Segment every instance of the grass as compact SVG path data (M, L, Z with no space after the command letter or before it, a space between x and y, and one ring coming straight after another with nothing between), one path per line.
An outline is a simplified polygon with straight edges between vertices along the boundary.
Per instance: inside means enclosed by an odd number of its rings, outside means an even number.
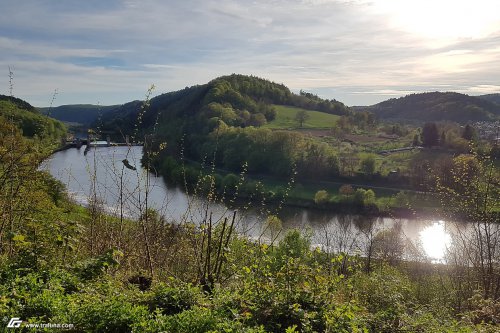
M274 105L277 112L276 119L263 126L263 127L273 129L295 129L299 127L299 123L294 119L298 111L306 111L310 118L305 121L303 128L306 129L331 129L339 118L339 116L316 111L306 110L301 108L281 105Z

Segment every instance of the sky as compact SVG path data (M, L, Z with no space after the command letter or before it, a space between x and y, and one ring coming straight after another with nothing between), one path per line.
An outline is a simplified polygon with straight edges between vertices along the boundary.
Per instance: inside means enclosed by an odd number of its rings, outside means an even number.
M387 99L425 91L454 91L473 95L500 93L500 1L496 0L349 0L184 0L180 1L160 0L0 0L0 74L0 94L12 94L36 106L71 104L122 104L132 100L143 99L149 87L155 85L155 95L198 84L204 84L217 77L234 73L253 75L286 85L293 91L303 90L330 99L336 99L348 105L370 105ZM9 81L9 67L13 74Z

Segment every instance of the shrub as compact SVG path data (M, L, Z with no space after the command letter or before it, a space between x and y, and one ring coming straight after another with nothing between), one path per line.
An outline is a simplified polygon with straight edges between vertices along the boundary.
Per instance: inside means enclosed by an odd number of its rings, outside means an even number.
M327 312L324 317L326 324L326 333L337 333L364 332L368 332L368 325L366 321L367 315L363 313L362 308L357 305L353 302L336 305L333 309Z
M137 305L133 304L127 296L122 294L113 294L102 297L84 294L80 296L80 299L75 299L71 304L70 316L67 320L75 325L79 330L87 332L109 332L114 333L131 332L133 327L142 322L147 322L151 315L145 306Z
M299 258L304 257L306 253L310 251L311 244L310 239L304 236L297 230L290 230L285 236L279 243L274 253L279 258L288 258L286 257L295 258Z
M203 333L212 331L217 332L217 324L223 320L219 319L213 311L209 309L200 307L195 307L195 308L181 312L171 316L161 316L157 329L157 333L159 331L173 333Z
M191 309L195 305L197 304L201 296L199 289L189 284L180 284L179 286L175 287L168 286L162 283L154 287L148 303L149 308L153 311L157 309L161 311L163 314L170 315L179 313L183 311Z
M320 190L318 191L317 191L314 197L314 202L317 204L323 204L327 202L328 200L329 195L327 191L325 190Z
M222 184L225 189L230 192L234 192L239 182L239 178L237 175L230 173L223 177Z
M95 279L105 273L109 268L114 267L119 265L119 260L123 255L122 251L114 250L109 250L102 255L94 258L90 258L85 261L81 262L76 265L76 271L79 276L84 280L90 280Z

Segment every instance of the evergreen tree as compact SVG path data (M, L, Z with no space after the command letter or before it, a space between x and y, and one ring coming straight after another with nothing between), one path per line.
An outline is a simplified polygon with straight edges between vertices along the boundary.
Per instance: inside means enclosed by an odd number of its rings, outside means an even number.
M474 140L476 137L477 136L476 131L474 127L468 124L467 124L464 129L462 136L465 140L470 141Z
M425 147L431 147L439 145L439 134L438 129L436 123L431 122L433 123L426 123L423 128L422 133L422 145Z

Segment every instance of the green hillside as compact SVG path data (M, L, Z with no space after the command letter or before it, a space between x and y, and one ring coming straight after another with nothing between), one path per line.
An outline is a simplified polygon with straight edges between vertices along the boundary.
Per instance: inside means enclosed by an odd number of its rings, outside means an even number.
M218 78L208 83L161 95L152 99L147 105L138 101L130 102L115 110L104 115L100 124L102 130L131 135L133 140L143 141L146 134L151 140L146 149L155 154L152 163L167 178L178 178L179 170L179 161L184 158L200 163L209 156L213 158L216 166L227 171L239 173L243 165L247 165L247 172L286 177L296 168L301 177L315 178L334 175L338 170L338 165L333 147L296 132L288 131L272 131L271 129L289 128L289 118L294 117L297 111L304 110L311 116L306 123L306 127L326 128L333 125L338 116L350 114L350 110L343 104L335 100L324 100L313 94L302 92L298 94L292 93L286 86L256 77L233 74ZM159 153L163 146L166 142L166 148ZM192 175L200 173L193 169Z
M323 112L307 110L302 108L282 105L274 105L276 112L276 118L263 126L264 128L277 129L284 129L297 128L299 125L296 119L295 120L297 112L302 111L306 111L308 116L303 125L303 128L310 129L324 129L333 127L339 117L338 115L327 114Z
M77 123L85 125L89 125L97 120L101 116L118 108L120 105L109 106L105 106L86 104L77 104L75 105L64 105L50 108L48 107L39 108L40 112L44 114L61 121L68 122Z
M17 98L13 96L0 95L0 101L6 101L10 102L16 106L17 108L35 113L37 113L37 112L36 108L31 105L27 102L21 99Z
M0 94L0 122L5 123L11 122L21 130L23 136L28 137L37 137L41 139L46 139L52 141L58 140L66 131L64 125L60 122L56 120L40 114L37 110L28 103L19 99L6 96Z
M460 123L466 123L472 121L488 121L497 119L500 115L500 106L489 101L480 98L452 92L428 92L430 93L412 94L400 98L388 100L369 107L358 107L356 110L369 111L375 114L381 119L404 120L410 120L423 122L430 121L452 121Z
M181 90L160 95L150 100L148 111L141 119L141 128L151 128L159 119L160 123L171 122L176 123L180 118L191 117L188 123L202 127L212 127L215 120L219 120L230 126L243 127L253 126L259 127L273 121L276 115L275 105L284 105L336 115L342 115L349 114L349 108L342 103L335 100L326 100L312 94L304 92L297 94L291 92L286 86L256 77L233 74L215 79L206 84L194 86ZM134 100L103 115L102 120L104 129L125 133L133 131L142 103ZM178 123L173 129L178 129Z

